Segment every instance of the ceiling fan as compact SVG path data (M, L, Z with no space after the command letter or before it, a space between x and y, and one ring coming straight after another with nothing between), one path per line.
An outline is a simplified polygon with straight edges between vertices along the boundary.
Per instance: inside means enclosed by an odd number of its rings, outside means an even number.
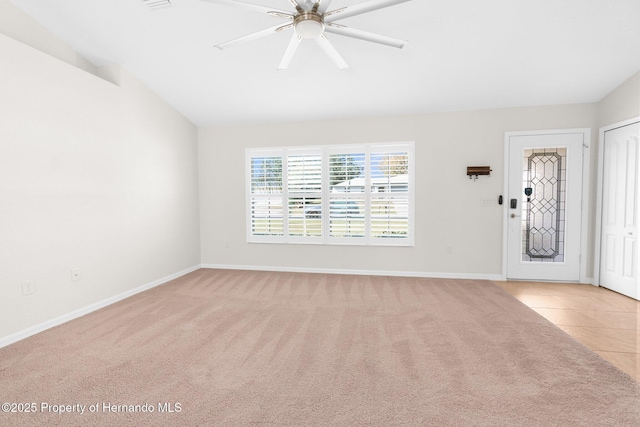
M371 0L352 6L329 10L329 6L332 0L289 0L295 11L282 10L235 0L201 0L211 3L246 9L289 21L257 32L216 45L221 50L249 41L288 30L293 29L293 34L277 70L283 70L288 67L296 51L303 39L313 39L336 65L340 69L349 68L346 62L326 37L324 33L331 33L381 44L401 49L406 45L407 41L352 28L336 23L336 21L402 3L411 0Z

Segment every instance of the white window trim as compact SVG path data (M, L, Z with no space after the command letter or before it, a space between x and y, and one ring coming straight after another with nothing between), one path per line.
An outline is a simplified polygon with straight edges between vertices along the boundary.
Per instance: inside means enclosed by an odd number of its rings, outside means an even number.
M376 143L349 145L303 146L261 148L247 148L245 152L246 164L245 174L246 180L246 204L245 208L246 220L246 238L248 243L318 244L333 245L377 246L414 246L415 225L415 143L411 141L388 143ZM384 238L371 236L371 202L372 198L371 185L371 153L382 151L407 151L409 159L409 182L408 191L397 196L402 197L408 197L408 234L406 238ZM339 197L354 198L364 198L365 208L365 237L330 237L329 232L329 201L331 197L329 181L329 155L334 154L348 154L350 153L365 154L365 191L361 193L346 193ZM288 208L289 190L287 185L287 157L291 155L308 154L322 154L322 187L321 191L322 207L322 236L288 236L289 217ZM251 201L253 197L262 197L251 193L251 166L252 158L260 156L278 156L282 158L282 175L283 185L281 194L283 206L283 236L263 235L252 235ZM391 193L384 193L391 197L396 196Z

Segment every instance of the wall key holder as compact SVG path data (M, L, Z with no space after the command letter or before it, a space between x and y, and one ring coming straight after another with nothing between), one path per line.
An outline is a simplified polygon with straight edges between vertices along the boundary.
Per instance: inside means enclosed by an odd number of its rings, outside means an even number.
M484 175L489 176L491 171L492 171L490 167L491 166L468 166L467 169L467 174L470 180L473 176L474 182L478 177L479 176Z

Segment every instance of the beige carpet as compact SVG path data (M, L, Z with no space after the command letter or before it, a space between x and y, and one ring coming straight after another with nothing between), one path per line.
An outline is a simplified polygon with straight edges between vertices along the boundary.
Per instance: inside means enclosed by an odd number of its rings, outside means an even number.
M36 413L0 413L0 426L40 425L382 426L640 426L638 384L493 284L475 281L209 270L202 270L0 350L0 402L33 403Z

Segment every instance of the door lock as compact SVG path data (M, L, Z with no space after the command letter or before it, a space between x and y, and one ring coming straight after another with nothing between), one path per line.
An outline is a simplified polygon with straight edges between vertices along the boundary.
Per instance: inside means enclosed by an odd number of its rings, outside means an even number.
M513 218L520 217L520 215L517 215L513 213L511 215L510 213L510 218Z

